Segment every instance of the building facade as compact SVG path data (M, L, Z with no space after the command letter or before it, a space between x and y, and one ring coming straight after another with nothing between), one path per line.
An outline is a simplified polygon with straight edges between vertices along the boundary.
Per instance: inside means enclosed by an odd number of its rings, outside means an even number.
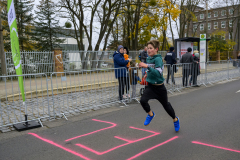
M78 51L79 50L78 47L77 40L74 38L72 37L75 37L75 30L67 29L62 29L61 33L62 32L66 33L64 34L60 34L62 33L57 34L57 37L62 39L66 39L64 43L60 44L60 47L64 50ZM84 36L84 31L83 33L83 43L84 47L83 51L86 51L88 48L88 42L87 37Z
M208 10L208 15L206 10L205 9L200 7L196 7L194 14L196 16L195 21L191 21L187 23L185 22L184 26L182 27L181 28L180 32L183 33L183 37L199 37L201 33L202 34L207 34L207 38L209 38L217 31L224 31L226 35L222 35L222 39L226 40L230 39L236 42L236 44L234 50L235 50L239 51L240 41L239 42L240 34L240 5L233 5L235 6L230 6L218 8L212 8ZM182 21L181 23L182 18L180 18L180 24L184 23ZM179 16L183 17L183 14Z

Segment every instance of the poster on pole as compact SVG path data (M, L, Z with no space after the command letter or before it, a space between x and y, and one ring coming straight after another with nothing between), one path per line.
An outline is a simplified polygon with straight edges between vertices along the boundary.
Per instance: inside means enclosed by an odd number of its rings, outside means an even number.
M186 53L188 48L190 48L188 47L192 48L193 51L193 42L184 42L178 41L177 44L177 58L181 59L182 55Z
M205 69L206 55L206 34L200 34L200 65L201 69Z
M19 76L22 75L22 69L21 60L19 44L18 35L17 24L15 10L14 6L14 2L13 0L9 0L7 1L8 17L8 22L10 30L10 36L11 46L12 56L16 72L16 73L18 76L19 87L20 89L23 101L23 105L25 106L25 98L24 89L23 80L23 76Z

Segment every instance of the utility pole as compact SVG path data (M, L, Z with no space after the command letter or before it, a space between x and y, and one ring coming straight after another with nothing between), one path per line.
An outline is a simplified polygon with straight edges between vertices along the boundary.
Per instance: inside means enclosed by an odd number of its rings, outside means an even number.
M208 0L206 0L206 39L208 38ZM207 59L207 63L209 60L209 54L208 49L208 45L207 45L206 49ZM206 41L206 45L208 42Z
M6 61L4 51L3 36L2 22L1 17L1 12L3 11L0 11L0 55L1 69L2 76L6 76Z

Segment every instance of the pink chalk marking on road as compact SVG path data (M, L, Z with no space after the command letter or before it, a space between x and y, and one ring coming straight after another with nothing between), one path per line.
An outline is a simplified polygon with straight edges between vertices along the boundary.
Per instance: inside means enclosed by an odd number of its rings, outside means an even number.
M211 147L220 149L234 152L240 153L240 150L236 150L222 147L213 145L200 142L196 141L192 141L192 143L197 144L198 144Z
M145 137L135 140L127 140L129 139L122 138L118 136L114 136L115 138L131 143L133 143L144 140L145 139L150 138L159 134L160 134L160 133L149 130L142 129L140 128L132 127L130 126L129 128L143 131L153 133L155 134Z
M132 157L126 160L131 160L136 158L146 153L147 152L148 152L154 149L167 143L176 139L177 138L179 137L177 136L174 137L166 141L152 147L146 150L139 153Z
M154 131L143 129L130 126L129 128L136 129L136 130L140 130L152 133L157 134L157 133L160 134L160 133Z
M71 150L60 145L52 141L41 137L34 133L27 133L31 135L32 135L41 140L53 145L66 151L73 154L86 160L92 160L90 158L83 156L83 155Z
M114 138L119 139L123 141L125 141L129 143L133 143L134 141L122 138L118 136L114 136Z
M114 127L118 125L116 124L111 122L105 121L95 119L91 119L94 121L106 123L113 125L112 126L97 130L89 133L77 136L69 139L65 140L66 142L69 141L76 139L81 137L90 135L98 132L112 128L114 128Z
M115 138L128 142L128 143L123 144L112 148L108 150L101 152L95 150L84 145L80 144L75 144L78 146L85 149L98 155L102 155L112 151L121 147L137 142L144 140L148 138L150 138L154 136L159 135L160 133L152 131L139 128L133 127L128 127L130 128L143 131L153 133L155 134L145 137L135 140L130 140L123 138L122 138L118 136L114 136Z
M97 151L86 146L81 144L75 144L78 146L85 149L98 155L102 155L112 151L121 147L125 146L129 144L132 144L130 143L126 143L121 145L120 145L112 148L108 150L101 152Z

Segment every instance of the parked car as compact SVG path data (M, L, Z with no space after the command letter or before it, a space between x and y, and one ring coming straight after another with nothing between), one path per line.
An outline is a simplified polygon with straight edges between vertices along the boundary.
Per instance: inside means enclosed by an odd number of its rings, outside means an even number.
M101 66L104 67L108 67L108 64L102 63Z

